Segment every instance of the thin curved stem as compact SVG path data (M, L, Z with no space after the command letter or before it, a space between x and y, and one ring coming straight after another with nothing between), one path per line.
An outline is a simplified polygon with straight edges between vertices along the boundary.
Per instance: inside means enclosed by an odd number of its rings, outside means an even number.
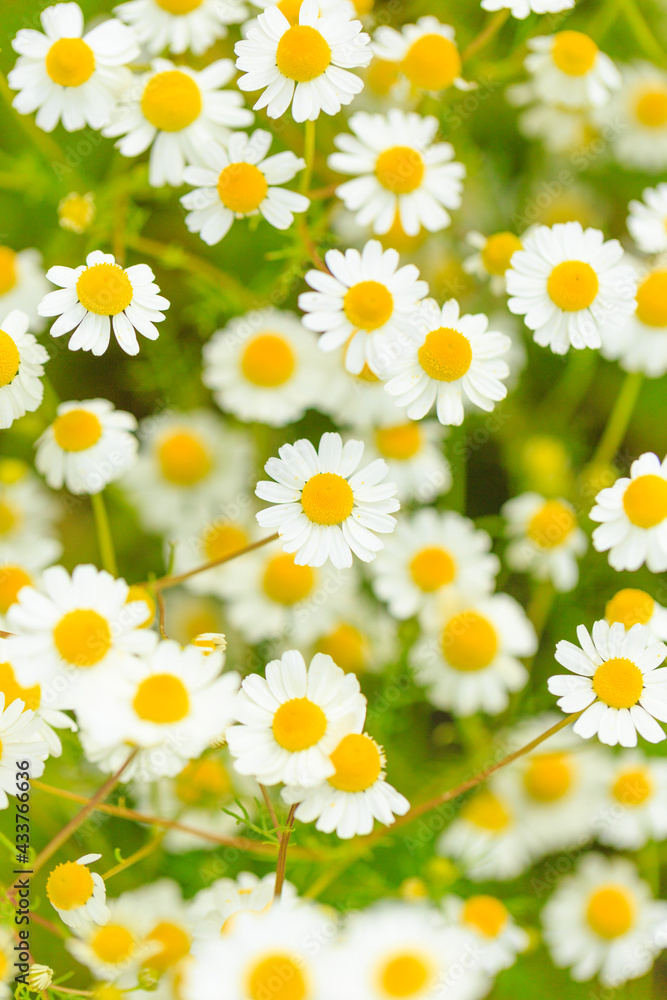
M296 803L291 806L287 819L286 827L282 833L278 851L278 855L276 868L275 899L281 896L285 878L286 869L287 853L289 842L294 823L294 818L298 803Z
M91 503L93 512L98 543L103 568L116 578L118 572L114 544L102 491L91 495Z
M463 52L461 58L464 63L472 57L488 43L498 32L506 22L510 13L509 8L498 12L492 17L486 26L470 43Z
M637 372L627 374L618 395L597 448L591 461L591 466L603 466L611 463L624 439L641 389L643 378L642 373Z
M306 194L309 190L313 173L315 154L315 120L309 120L305 122L304 151L305 166L301 178L301 193Z
M175 586L197 574L216 567L257 549L280 538L277 532L272 535L251 544L220 558L210 561L183 573L174 575L166 575L151 581L144 581L140 586L161 590Z

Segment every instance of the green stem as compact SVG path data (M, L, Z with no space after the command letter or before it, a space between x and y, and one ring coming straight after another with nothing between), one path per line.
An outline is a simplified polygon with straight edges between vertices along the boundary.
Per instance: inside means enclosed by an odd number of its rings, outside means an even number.
M103 568L115 577L118 573L112 535L102 492L91 495L91 501L94 517L99 549Z
M304 151L305 166L301 178L301 193L305 194L309 191L313 172L315 153L315 120L309 120L305 122Z
M276 871L275 894L275 899L281 896L285 878L287 857L287 852L289 841L293 827L295 814L298 803L291 806L287 819L286 826L282 834L279 846Z
M464 63L467 61L489 42L502 27L509 17L510 11L508 9L497 12L490 20L486 27L471 42L462 53L462 60Z
M658 41L653 31L645 19L643 14L635 0L619 0L627 21L639 43L648 57L662 65L665 59L665 52L662 45Z
M590 464L598 467L609 465L615 456L624 438L640 393L643 378L641 373L635 372L627 374L608 420L602 436Z

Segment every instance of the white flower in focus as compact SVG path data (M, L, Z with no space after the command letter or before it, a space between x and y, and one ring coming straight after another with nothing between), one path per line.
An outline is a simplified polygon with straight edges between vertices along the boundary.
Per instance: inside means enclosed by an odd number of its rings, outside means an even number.
M44 372L44 363L48 360L49 356L44 347L38 344L34 336L28 332L29 322L28 315L15 309L0 321L0 429L9 428L15 420L30 412L35 411L41 403L44 392L44 387L40 379Z
M587 538L579 526L574 509L567 500L560 498L547 499L536 493L528 492L513 498L505 503L501 511L507 522L506 534L512 539L506 551L506 560L509 567L520 572L529 572L538 580L550 580L558 591L565 592L572 590L577 584L579 577L577 558L584 554L588 546Z
M227 36L227 25L242 22L247 15L247 8L241 0L129 0L114 8L114 12L120 19L131 27L140 43L152 55L157 55L165 49L177 55L189 50L195 55L202 55L218 40Z
M48 899L64 923L75 929L91 921L102 926L108 922L110 914L105 902L106 898L106 887L103 879L99 874L90 871L88 866L101 858L101 854L87 854L74 861L63 862L52 869L47 879L45 891Z

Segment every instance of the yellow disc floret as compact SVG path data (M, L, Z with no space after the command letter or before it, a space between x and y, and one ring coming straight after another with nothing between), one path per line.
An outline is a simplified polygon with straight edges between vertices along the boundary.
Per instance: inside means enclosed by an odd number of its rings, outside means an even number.
M610 625L619 621L627 630L637 624L646 625L652 618L655 607L655 601L650 595L640 589L626 588L617 592L611 600L607 603L605 611L605 618Z
M0 246L0 296L3 296L16 286L17 278L16 253L10 248L6 246Z
M360 673L367 669L371 653L371 648L367 637L356 627L348 623L341 623L330 632L319 639L315 651L331 656L335 663L346 672Z
M576 518L570 507L557 500L549 500L532 516L527 527L527 535L540 549L551 549L563 544L576 528Z
M595 65L599 51L597 46L590 37L580 32L568 30L557 33L554 38L552 57L555 64L562 72L570 76L582 76L588 73Z
M372 280L360 282L350 287L344 297L343 308L346 317L354 328L369 331L378 329L386 324L393 314L393 297L384 284Z
M407 461L420 451L422 440L419 422L411 421L407 423L395 426L380 428L375 431L376 446L383 457L400 461Z
M504 231L493 235L488 238L481 252L482 260L487 271L493 275L503 275L510 266L511 258L515 252L522 249L522 244L519 238L510 232Z
M609 706L616 709L629 708L638 702L643 690L643 675L639 667L631 659L619 657L606 660L597 668L593 678L593 688L599 699Z
M575 312L588 308L593 302L598 294L599 284L598 277L591 265L585 262L574 260L569 260L556 265L553 269L547 281L547 293L556 306L564 311Z
M16 602L18 594L22 587L32 584L32 578L22 567L14 565L5 565L0 568L0 613L4 614L12 604Z
M309 993L304 975L299 965L293 958L286 954L276 953L265 957L254 966L248 978L247 989L249 1000L305 1000Z
M572 785L573 778L571 765L567 755L563 753L546 753L530 756L523 778L525 790L529 797L540 803L551 803L559 800L567 794Z
M496 938L506 925L508 918L508 911L502 902L493 896L485 895L477 895L469 898L465 903L462 915L463 922L471 926L488 938Z
M639 286L636 297L637 301L636 315L641 322L648 326L660 329L667 327L667 269L652 271Z
M291 752L298 752L309 748L317 744L326 732L327 722L325 714L319 706L307 698L303 697L290 699L282 704L275 713L272 725L273 733L277 743L283 748Z
M102 434L102 426L98 417L89 411L81 409L72 409L58 416L54 421L52 427L55 440L61 449L67 452L79 452L90 448L97 443Z
M129 278L124 270L117 264L104 262L86 268L77 280L76 288L78 300L85 309L97 315L112 316L119 314L131 304L133 297L133 289Z
M39 684L27 688L20 685L15 677L14 670L9 662L0 663L0 693L5 694L5 708L18 698L25 702L25 709L35 711L40 707L41 699L41 688Z
M645 529L649 529L661 523L667 516L667 480L657 475L648 474L637 477L630 482L623 495L623 505L626 515L632 524Z
M486 618L473 611L465 611L453 617L447 624L442 634L442 649L444 657L451 666L458 670L466 672L482 670L489 666L498 652L498 638L495 628Z
M450 553L440 547L434 546L422 549L414 556L410 563L410 574L417 587L428 594L453 582L456 574L456 564Z
M277 46L276 59L278 68L284 76L298 83L308 82L322 75L331 63L331 49L321 33L310 25L294 25L283 34Z
M598 889L589 897L586 913L586 918L589 925L596 934L605 940L610 941L622 936L628 932L634 923L634 901L625 886L609 885Z
M383 963L380 969L379 982L384 995L391 998L400 998L425 996L433 975L433 971L429 962L419 954L406 952L395 956Z
M181 720L187 716L190 705L188 692L183 682L176 676L169 674L153 674L140 683L133 701L133 709L142 720L158 724L172 724Z
M18 372L20 364L20 354L15 342L9 334L0 329L0 388L8 385L13 381Z
M232 782L228 773L221 761L213 757L207 757L202 759L189 762L187 766L180 772L175 780L175 789L178 799L188 805L201 807L208 802L217 803L229 797L233 790Z
M248 543L248 539L244 530L237 525L230 523L214 524L207 529L202 538L202 548L207 560L211 561L220 560L245 547Z
M400 65L402 72L416 87L429 91L438 91L450 86L460 75L462 70L461 57L455 44L444 36L436 33L428 33L414 41L406 53Z
M156 0L158 7L174 15L185 15L200 7L204 0Z
M157 457L163 477L176 486L192 486L204 479L210 472L212 465L212 461L209 449L206 443L195 433L187 430L173 432L162 440L157 448Z
M304 485L301 496L301 502L305 515L310 521L322 525L336 525L342 523L352 512L354 501L353 491L346 479L337 474L328 472L315 474Z
M21 512L14 508L4 501L0 501L0 536L8 534L19 525L22 519Z
M241 368L246 380L259 387L272 388L283 385L290 379L295 369L296 359L291 346L285 337L271 333L262 333L251 339L246 345L241 358Z
M53 639L55 647L62 658L69 663L84 669L94 666L104 658L111 647L112 635L109 624L103 616L91 609L76 609L65 614L53 629Z
M118 965L124 963L131 957L135 947L135 940L131 932L124 926L114 923L109 923L97 930L90 940L90 945L96 957L101 961L110 965Z
M160 950L150 956L146 961L146 965L160 973L172 967L182 960L190 952L191 939L188 933L181 927L169 921L161 921L147 935L146 940L160 944Z
M637 768L621 772L616 779L612 787L612 795L622 806L633 808L641 805L653 794L653 783L650 773L645 769Z
M421 184L424 176L425 168L424 161L419 151L407 146L394 146L384 151L378 156L375 167L375 175L380 184L386 189L395 194L407 194L417 189Z
M635 107L636 116L639 122L646 127L658 129L663 128L667 123L667 90L655 89L657 90L646 90L638 97Z
M305 599L313 590L316 578L313 569L308 565L295 565L293 554L280 553L269 560L266 566L262 582L263 590L270 599L277 603L287 606L291 606Z
M93 895L94 885L92 876L88 868L75 862L67 862L57 866L50 874L47 880L46 887L47 896L52 904L59 909L69 911L84 906Z
M78 87L88 81L95 69L95 56L89 45L80 38L61 38L51 46L46 56L45 67L48 75L54 83L66 87Z
M462 811L461 816L472 824L482 829L492 832L498 832L508 827L511 821L510 814L501 800L487 789L477 794L467 802Z
M277 5L278 8L288 21L290 25L298 25L300 11L303 0L281 0Z
M268 185L265 175L256 165L244 162L237 162L229 165L222 170L219 176L217 184L218 194L223 205L231 211L243 215L256 211L267 195Z
M141 99L141 108L146 119L159 130L167 132L176 132L185 129L199 117L202 109L202 99L200 89L193 78L180 70L168 70L157 74L148 81Z
M423 345L419 348L418 359L421 366L428 376L438 381L453 382L463 377L469 370L473 357L470 342L464 335L455 329L441 327L428 333Z
M331 762L335 768L335 774L327 779L330 785L343 792L354 793L364 791L377 781L382 771L382 756L379 748L369 735L352 733L344 737L330 757Z

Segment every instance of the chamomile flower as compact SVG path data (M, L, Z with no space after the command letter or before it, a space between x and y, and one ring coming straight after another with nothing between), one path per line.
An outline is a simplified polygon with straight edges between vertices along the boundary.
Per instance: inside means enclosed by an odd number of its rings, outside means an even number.
M17 772L22 770L16 762L29 761L29 778L39 778L44 773L44 761L49 757L49 749L41 734L38 722L32 710L25 708L25 703L19 698L7 703L4 692L0 691L0 810L8 808L8 795L17 795Z
M639 282L636 294L636 310L633 316L627 318L623 327L613 328L605 332L601 353L607 358L618 361L621 368L629 372L641 372L651 378L659 378L667 372L667 267L663 264L647 270L636 262Z
M186 183L194 185L195 189L181 198L181 203L188 211L185 221L189 232L198 233L207 246L217 244L229 232L234 220L259 214L274 227L280 230L288 229L294 222L294 212L305 212L311 202L304 195L278 186L293 179L306 163L289 150L266 157L272 142L271 133L257 129L250 137L244 132L234 132L224 148L214 143L202 151L206 166L187 167L182 177Z
M141 886L123 895L123 902L134 903L141 916L144 926L144 941L151 946L151 953L147 955L142 964L142 970L165 982L172 990L177 991L177 984L183 972L192 944L192 933L191 904L184 902L178 883L168 878L162 878L155 882Z
M667 251L667 183L661 183L652 188L646 188L642 193L642 201L632 200L629 205L629 214L627 220L627 228L637 246L643 253L652 254Z
M261 526L278 530L285 552L295 553L296 565L322 566L329 559L337 569L352 566L352 553L365 562L371 562L383 545L375 533L392 533L397 521L390 515L400 507L395 497L395 483L382 483L387 473L386 463L379 459L355 472L362 458L364 447L361 441L350 440L343 445L340 435L326 432L321 438L318 452L307 439L298 440L294 445L286 444L279 449L279 458L270 458L264 468L274 481L263 481L257 484L257 497L277 505L259 512L256 517Z
M601 333L609 327L622 325L635 309L636 280L631 266L622 263L623 249L617 240L604 241L603 233L596 229L583 229L578 221L548 226L539 226L523 238L523 248L514 254L506 278L510 312L525 316L526 325L534 332L534 341L558 354L566 354L570 346L577 349L601 347Z
M373 588L377 596L388 603L391 614L401 620L431 609L440 597L455 591L475 598L492 592L500 564L497 556L490 553L491 537L484 531L476 530L473 522L453 511L439 512L427 508L401 519L396 530L372 566Z
M77 3L60 3L42 10L40 18L45 34L30 28L21 29L11 44L20 57L8 77L9 87L19 91L12 105L21 115L37 111L36 125L50 133L61 120L65 129L71 132L88 126L98 130L108 121L115 103L131 77L126 65L139 55L139 47L133 32L119 21L112 18L103 21L85 34L83 14Z
M522 249L522 241L514 234L507 231L500 231L487 237L476 231L471 231L467 236L467 242L478 251L464 260L463 267L466 272L475 275L480 278L490 278L490 287L493 295L502 295L505 290L505 274L510 266L511 258L516 251Z
M30 572L41 569L59 556L62 546L55 536L55 525L61 513L60 505L38 478L19 460L6 458L0 460L0 566L14 565L23 566ZM14 601L6 599L17 592L10 589L4 595L7 606Z
M604 616L609 625L619 622L628 630L637 624L645 625L656 639L662 641L667 640L667 610L663 607L647 592L634 588L622 588L606 604Z
M662 948L667 930L667 903L653 900L649 885L640 879L634 865L625 859L604 857L598 854L587 854L574 874L564 878L542 911L544 937L556 966L568 968L574 981L587 981L597 974L602 985L617 987L627 980L639 977L650 969L655 957Z
M573 731L586 740L597 734L601 742L613 746L635 747L638 733L649 742L656 743L665 739L665 732L656 720L667 722L667 669L658 669L667 654L667 645L657 642L645 626L637 624L627 631L621 623L609 624L605 621L596 621L591 636L582 624L576 629L581 648L563 639L556 646L555 659L571 674L551 676L548 681L549 692L559 696L558 705L564 712L582 712L574 724Z
M152 55L157 55L165 49L177 55L189 50L195 55L202 55L218 40L227 36L227 25L242 22L247 15L247 7L239 0L128 0L115 8L114 13L124 22L129 25L144 48Z
M92 872L88 866L101 858L101 854L87 854L74 861L70 861L59 864L50 873L46 882L46 894L49 901L60 917L68 926L75 929L82 926L89 921L99 925L107 924L110 916L106 903L106 887L103 879L98 873Z
M420 420L435 406L437 418L444 425L461 425L464 418L464 397L476 406L488 412L493 411L495 403L505 398L508 390L501 380L508 378L510 368L500 357L511 349L511 339L503 333L488 330L488 319L484 314L461 315L459 304L452 298L441 307L431 298L422 303L418 326L412 338L402 343L400 355L387 373L386 390L395 400L397 406L406 407L407 416L413 420Z
M419 302L428 292L427 282L419 280L419 270L412 264L399 266L399 254L394 248L383 251L379 240L370 240L360 252L354 248L344 251L330 250L324 255L329 274L314 269L307 272L305 279L313 290L299 295L299 306L305 313L303 323L308 328L322 334L318 346L327 353L345 345L345 367L350 373L360 375L367 365L373 375L379 376L395 356L399 341L411 328Z
M18 418L37 409L42 401L44 388L40 378L44 373L43 365L48 359L48 353L28 331L29 323L28 315L18 310L13 310L0 323L0 428L8 428Z
M29 586L22 588L7 615L12 635L7 647L18 682L25 687L41 684L42 695L50 706L61 708L76 707L89 696L96 701L102 683L118 674L120 661L130 652L145 652L154 645L156 635L138 626L145 616L145 604L139 601L127 603L128 586L123 579L114 579L110 574L91 565L77 565L71 575L61 566L50 567L42 574L39 591Z
M358 587L347 588L343 586L333 594L328 602L331 606L330 624L326 623L318 610L317 617L317 632L311 651L329 654L346 673L363 674L367 672L378 672L397 658L398 650L395 623L388 615L383 615Z
M27 249L17 252L7 245L0 245L0 315L6 315L18 309L29 316L29 327L31 331L38 332L43 328L45 321L37 313L38 304L50 288L42 266L42 254L36 249Z
M605 800L600 810L595 824L596 838L600 843L622 850L640 850L649 840L662 841L667 839L667 761L654 757L647 757L638 751L630 751L622 755L613 757L605 775L604 792Z
M442 906L445 916L454 926L458 926L471 936L481 951L480 960L485 971L491 976L495 976L503 969L511 967L516 961L519 954L525 951L529 945L529 934L516 924L504 903L493 895L474 895L465 900L451 894L443 899Z
M604 109L600 118L602 124L610 124L613 130L612 146L614 157L626 168L655 172L664 171L667 166L667 72L650 63L640 62L622 69L623 84L609 106Z
M316 0L304 0L299 9L298 23L291 25L277 5L267 7L248 28L246 38L236 43L237 68L243 74L237 82L241 91L264 91L254 105L255 111L266 107L268 118L279 118L291 107L293 119L298 122L317 119L321 112L332 115L351 102L363 86L361 79L349 70L367 66L371 60L370 37L364 32L360 21L350 19L344 7L335 7L321 14Z
M619 89L622 77L610 58L602 52L589 36L579 31L565 30L550 36L541 36L530 39L528 44L531 51L524 64L532 77L532 84L538 98L549 104L556 103L567 108L601 107L609 102L611 90Z
M42 697L42 689L39 683L25 687L18 682L14 668L10 660L11 655L11 646L6 639L0 639L0 691L5 697L5 703L8 707L17 698L23 702L25 710L32 712L40 739L47 743L49 756L59 756L62 752L62 744L54 729L63 728L76 732L78 727L71 717L64 712L51 707Z
M387 25L379 26L373 38L373 50L375 56L390 63L397 63L399 72L407 79L414 90L437 94L453 85L462 90L470 88L463 79L461 57L455 41L455 29L447 24L442 24L435 16L419 17L416 23L403 25L400 31Z
M389 479L396 482L398 500L403 503L415 500L421 503L428 503L449 490L452 483L451 469L444 453L442 441L443 431L438 421L401 421L399 414L393 406L388 409L392 417L385 417L381 423L363 437L370 457L380 457L387 462Z
M530 853L521 825L520 817L513 811L511 804L492 784L473 794L439 839L436 848L438 854L455 859L465 871L467 877L474 881L503 880L513 879L529 866Z
M593 544L597 552L609 551L609 563L616 570L636 570L645 563L651 572L658 573L667 571L667 536L664 531L667 526L667 458L661 463L656 453L646 452L632 463L629 477L620 477L613 485L602 490L596 497L596 504L590 512L591 519L600 523L593 533Z
M257 421L274 426L282 426L300 419L308 408L314 407L326 390L317 347L317 339L293 313L269 308L232 319L225 328L214 333L203 349L204 366L202 380L212 391L217 405L245 421Z
M62 402L58 407L56 418L36 441L35 467L44 476L50 488L59 489L65 486L73 494L98 494L109 483L121 478L136 460L138 444L134 431L137 425L135 417L127 412L115 409L107 399Z
M39 315L58 318L50 329L51 336L59 337L74 330L68 344L70 350L90 351L97 356L104 354L108 347L112 328L117 342L125 353L135 356L139 351L137 332L150 340L157 340L159 333L154 323L164 320L163 310L169 307L169 303L160 293L149 265L140 264L124 269L116 263L113 255L94 250L86 257L86 264L75 268L60 266L52 267L46 274L52 283L60 286L59 290L48 293L38 307Z
M336 193L348 209L356 213L356 222L360 227L372 226L374 232L381 235L389 232L397 215L403 230L408 236L416 236L421 227L432 233L449 227L451 220L448 209L457 209L461 203L462 182L466 168L458 162L453 162L454 150L449 142L434 142L438 128L438 120L432 116L425 117L393 108L386 115L361 112L352 115L348 122L352 135L345 133L336 136L334 141L339 151L330 155L328 162L332 170L355 177L336 188Z
M560 498L547 499L537 493L527 492L511 499L502 507L502 512L507 521L507 534L511 539L506 552L506 559L509 567L520 572L530 572L536 579L550 580L556 589L563 592L572 590L577 584L579 577L577 558L584 554L588 545L586 536L579 526L574 509L567 500Z
M481 5L484 10L495 11L509 9L512 16L518 19L525 19L532 12L541 14L548 13L556 13L573 8L576 0L482 0Z
M290 650L266 666L266 679L255 673L244 679L235 709L238 724L226 729L227 741L239 774L251 774L264 785L281 783L313 788L336 771L330 757L344 735L361 730L365 716L366 704L355 675L344 673L328 655L316 654L307 668L299 651Z
M146 922L131 894L127 893L120 897L108 900L109 920L102 926L91 921L82 922L75 930L75 934L66 941L67 949L77 961L88 967L95 977L105 982L112 982L120 989L136 984L137 973L146 958L158 950L158 942L145 940Z
M191 912L194 925L194 936L197 942L205 940L219 940L221 934L230 932L235 923L229 919L241 912L250 911L258 914L267 911L274 901L276 874L271 872L261 878L250 872L240 872L236 878L221 878L206 888L199 891L192 900ZM284 882L281 901L292 901L296 896L296 890L290 882Z

